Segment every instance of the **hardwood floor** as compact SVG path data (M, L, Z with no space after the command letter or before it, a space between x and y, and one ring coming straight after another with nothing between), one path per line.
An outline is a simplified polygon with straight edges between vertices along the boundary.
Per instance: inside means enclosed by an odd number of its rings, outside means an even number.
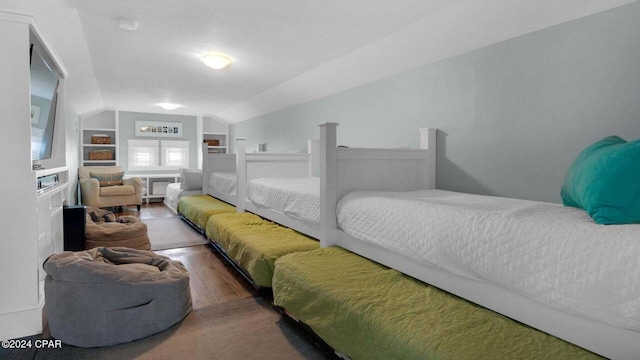
M116 209L118 208L111 209L117 216L126 215L138 216L141 220L150 219L162 218L167 217L172 217L176 215L161 202L153 202L148 204L142 204L140 212L138 212L135 206L126 206L121 209Z
M221 259L209 245L199 245L190 247L155 251L157 253L182 262L188 270L190 274L190 284L194 309L201 308L217 304L224 303L257 295L254 289Z
M195 246L173 249L154 251L157 253L182 262L190 273L190 284L193 306L196 309L246 298L257 295L255 289L224 261L210 245ZM142 220L175 217L174 213L162 203L143 204L139 213L135 207L124 208L122 212L117 213L118 216L125 215L137 216Z
M334 358L334 354L326 354L287 321L283 321L270 306L270 299L262 299L251 285L226 263L209 244L180 248L155 251L157 253L182 262L190 273L190 286L194 311L183 321L167 330L151 336L128 343L96 348L80 348L63 344L62 349L0 349L0 359L36 360L59 359L173 359L182 358L205 359L235 359L240 358L263 359L327 359ZM135 207L126 207L115 215L132 215L144 220L176 217L173 213L161 203L144 204L139 213ZM42 333L23 339L33 341L52 337L47 325ZM245 312L235 312L247 308Z

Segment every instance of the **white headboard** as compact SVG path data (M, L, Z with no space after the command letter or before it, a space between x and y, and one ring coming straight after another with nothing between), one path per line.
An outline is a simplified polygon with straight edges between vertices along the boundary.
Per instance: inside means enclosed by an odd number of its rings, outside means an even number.
M435 188L436 154L436 129L432 128L420 129L420 149L390 149L340 148L336 147L337 123L324 123L319 125L321 130L320 143L320 222L321 226L320 235L321 246L327 246L332 245L331 232L337 228L336 215L337 202L345 195L350 192L371 190L378 191L411 191Z
M269 177L273 178L294 177L309 177L318 172L318 140L308 140L308 153L270 153L266 152L258 153L246 153L246 139L242 138L236 139L237 163L237 184L238 202L237 207L238 211L244 211L244 201L246 198L246 188L250 180L257 178L262 178Z
M210 175L214 172L236 172L236 154L212 154L208 153L208 145L203 142L202 147L203 156L202 189L203 193L208 193Z

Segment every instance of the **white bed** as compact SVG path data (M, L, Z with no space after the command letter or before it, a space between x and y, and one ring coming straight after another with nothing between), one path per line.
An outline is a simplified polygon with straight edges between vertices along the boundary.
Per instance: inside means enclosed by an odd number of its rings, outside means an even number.
M248 211L288 227L312 237L318 238L319 224L318 220L319 204L319 178L317 178L318 168L318 140L308 140L308 153L247 153L245 139L238 139L236 148L238 157L238 180L237 189L238 199L237 208L239 212Z
M338 245L352 251L531 326L613 359L637 359L640 352L640 280L640 266L638 226L623 227L614 231L608 226L587 226L590 222L585 213L557 205L516 200L453 194L445 202L446 192L424 192L399 194L377 193L434 189L435 182L435 133L424 134L427 139L427 155L401 150L367 150L336 148L336 123L321 124L320 207L320 246ZM430 205L423 199L430 197Z
M308 140L308 154L278 154L260 153L246 154L244 141L240 141L237 146L238 152L238 169L244 170L244 175L238 175L238 181L244 182L237 189L243 189L244 194L239 194L239 199L246 199L238 204L238 209L246 210L315 238L320 238L320 176L320 157L318 141ZM402 153L421 156L426 158L427 152L423 150L401 149ZM435 134L435 130L421 129L421 139L427 139L427 132ZM370 149L352 149L359 153Z
M202 150L203 152L203 165L202 188L203 193L205 193L235 206L237 203L237 195L235 191L235 187L237 183L236 164L237 160L235 154L209 154L207 144L203 144Z
M237 174L234 172L212 172L209 178L209 182L208 193L213 196L234 205L237 203L237 193L236 189L237 179Z
M185 196L194 195L198 195L202 194L202 190L183 190L180 183L170 183L167 187L163 202L173 213L177 214L177 206L179 201L181 197Z
M291 217L317 226L319 223L319 201L320 179L317 177L277 178L259 178L249 181L247 193L251 203L257 207L272 209Z
M203 187L205 193L236 206L239 212L247 210L258 213L262 216L277 222L282 217L287 226L294 225L287 221L288 215L281 214L277 210L272 214L268 204L257 204L257 208L247 197L250 189L253 189L252 180L260 177L277 178L303 177L307 178L312 174L317 174L318 160L317 162L318 140L308 140L308 153L293 152L289 153L246 153L246 140L239 137L236 141L236 148L239 155L233 154L208 154L206 143L203 147ZM317 219L314 226L317 227ZM239 202L239 198L244 200ZM236 171L239 167L240 171Z
M246 200L237 202L238 211L249 211L312 237L319 239L321 235L320 216L320 184L321 160L322 154L317 140L308 140L308 154L294 154L246 153L244 140L240 138L237 145L238 153L238 182L238 198ZM430 155L426 150L414 149L399 149L400 154L418 159L425 160ZM373 157L384 156L386 149L360 149L351 149L358 154L370 154L373 150ZM426 146L429 136L435 136L435 129L420 129L421 147ZM375 177L364 182L375 184ZM419 170L419 172L427 172L424 168ZM349 164L356 167L359 164Z

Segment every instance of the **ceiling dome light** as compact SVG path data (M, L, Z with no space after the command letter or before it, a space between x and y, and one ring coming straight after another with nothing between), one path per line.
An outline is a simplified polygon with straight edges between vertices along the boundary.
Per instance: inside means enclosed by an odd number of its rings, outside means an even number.
M205 53L201 58L202 62L209 67L217 70L222 69L230 65L233 61L230 56L222 53Z
M170 103L158 103L157 105L161 107L166 110L174 110L178 108L182 107L182 105Z
M137 22L126 19L118 19L118 27L121 29L129 31L136 31L138 28L138 24Z

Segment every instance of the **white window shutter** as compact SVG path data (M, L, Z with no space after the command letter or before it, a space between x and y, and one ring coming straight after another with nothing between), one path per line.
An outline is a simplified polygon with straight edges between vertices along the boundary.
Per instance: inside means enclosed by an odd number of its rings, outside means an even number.
M173 167L180 168L189 167L189 149L190 141L184 141L162 140L161 142L162 161L161 163L163 167Z
M129 162L128 166L130 169L150 167L157 167L159 164L158 160L159 142L158 140L144 140L128 139L128 158Z

